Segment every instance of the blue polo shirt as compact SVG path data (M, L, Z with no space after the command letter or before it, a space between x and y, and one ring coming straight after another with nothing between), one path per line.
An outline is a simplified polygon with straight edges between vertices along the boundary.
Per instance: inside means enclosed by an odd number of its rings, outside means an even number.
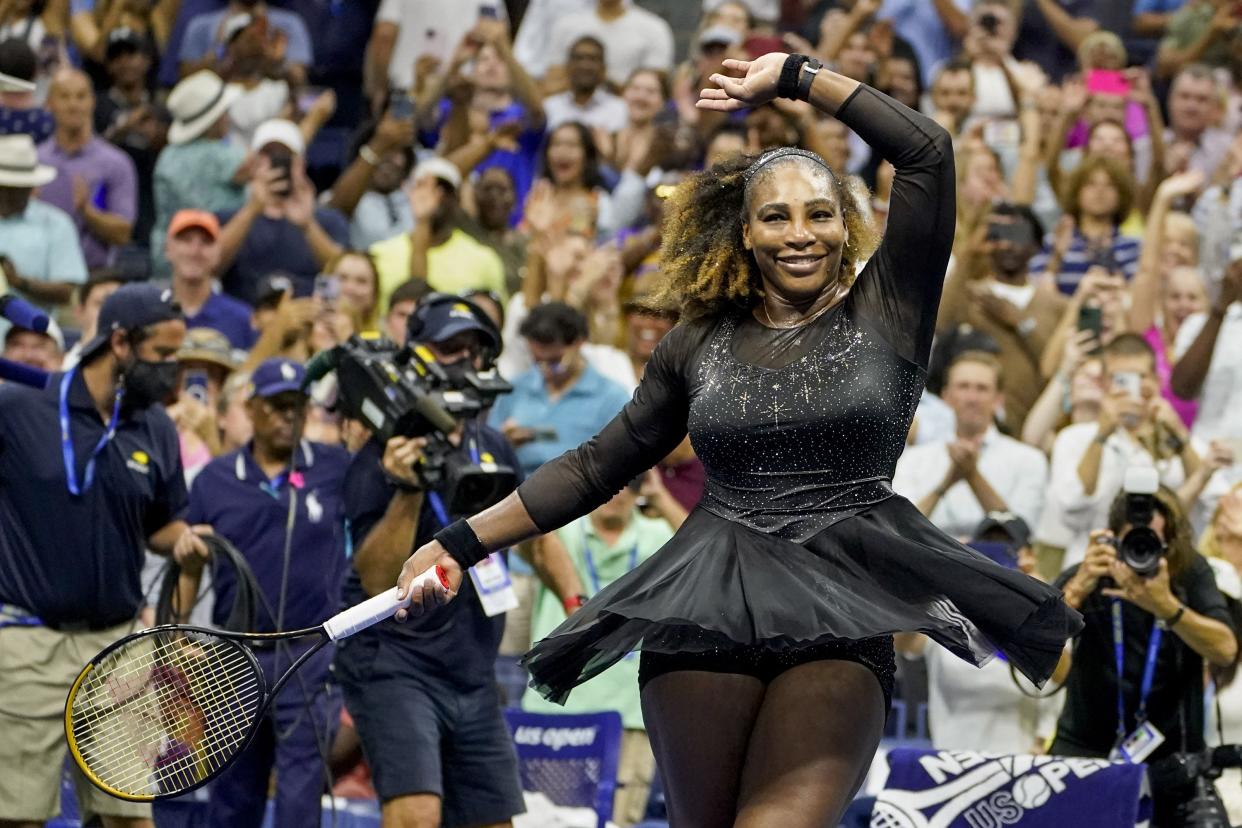
M218 293L213 293L196 315L186 317L187 329L209 328L217 331L224 335L235 349L250 350L256 339L256 331L251 327L252 310L250 306L232 297Z
M291 276L296 296L310 296L313 290L315 276L322 271L302 231L285 219L275 219L260 215L254 222L229 270L220 278L226 293L250 303L255 302L258 285L263 277L278 270L286 272ZM339 211L332 208L320 207L315 210L316 220L325 232L342 248L349 247L349 224ZM236 210L216 213L222 227L235 215Z
M342 486L351 460L347 451L340 447L302 441L296 459L297 510L294 518L282 630L298 629L319 625L337 611L347 551L342 509ZM188 519L192 524L206 523L238 549L250 566L271 610L278 614L285 565L284 556L286 525L289 513L291 490L287 474L270 481L257 464L249 446L212 460L195 479L190 492ZM233 605L236 588L236 571L226 561L213 560L213 582L215 586L214 622L224 624ZM255 630L261 632L277 631L275 620L259 599Z
M552 427L556 432L556 440L534 440L516 448L516 452L525 475L533 473L538 467L585 442L597 434L630 401L630 394L621 386L603 376L588 363L578 380L555 401L550 400L545 390L542 376L537 368L528 369L513 381L514 391L499 398L489 413L489 424L498 428L510 419L523 426Z
M140 582L146 538L183 514L186 496L176 428L160 405L124 416L96 456L93 484L78 495L70 494L59 421L59 395L63 374L55 373L43 391L8 383L0 385L0 602L18 605L51 624L84 623L102 627L134 619L144 600ZM79 485L84 485L89 458L107 431L79 371L74 371L66 400L73 459Z
M493 668L504 626L504 616L486 617L470 579L466 576L457 596L445 606L401 624L386 621L359 633L355 637L374 635L403 651L400 657L392 656L395 669L407 669L410 663L417 665L420 674L465 688L472 688L495 682ZM360 548L368 534L383 516L395 492L381 468L383 447L373 438L355 456L346 477L344 500L346 516L354 550ZM468 424L466 434L468 440L474 439L481 455L490 454L498 464L512 467L521 476L512 448L503 435L490 428ZM425 496L411 552L430 541L442 526ZM348 607L369 597L363 589L357 571L349 566L343 591L343 606Z

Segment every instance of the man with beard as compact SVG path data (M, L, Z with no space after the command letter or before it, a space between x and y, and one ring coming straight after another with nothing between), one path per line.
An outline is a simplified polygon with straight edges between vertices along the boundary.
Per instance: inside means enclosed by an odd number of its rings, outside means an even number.
M1068 299L1054 291L1038 289L1030 279L1029 262L1039 250L1043 231L1038 220L1028 207L1001 203L995 207L989 220L986 240L980 250L988 272L983 278L970 279L970 263L960 261L946 281L937 328L941 332L967 324L991 337L999 347L998 355L1006 385L1003 421L1009 433L1019 434L1027 413L1042 392L1044 381L1039 368L1040 358L1060 319Z
M139 580L144 547L187 561L202 552L203 542L180 517L187 503L176 430L160 403L173 392L177 373L176 355L187 328L169 292L144 284L121 287L103 303L95 337L83 348L81 364L65 373L55 373L44 390L6 384L0 387L0 637L4 666L0 673L0 729L0 823L39 824L57 815L65 744L61 716L65 696L82 665L96 652L136 628L143 597ZM99 814L107 828L151 826L149 806L106 797L74 770L79 802L85 812Z
M187 516L192 524L206 524L236 547L253 571L260 594L254 631L269 632L315 627L334 614L338 607L347 551L342 508L342 486L351 458L344 448L302 440L295 446L295 422L304 417L307 398L302 386L306 371L299 363L277 358L264 361L254 371L246 409L254 429L251 443L210 462L193 482ZM321 759L331 743L340 710L339 692L327 680L333 649L325 647L301 669L296 680L283 690L254 740L214 786L207 825L240 828L262 824L270 775L276 771L275 825L297 828L318 822L325 769ZM214 623L226 623L238 591L238 576L229 561L213 559ZM310 644L252 645L266 675L280 675Z

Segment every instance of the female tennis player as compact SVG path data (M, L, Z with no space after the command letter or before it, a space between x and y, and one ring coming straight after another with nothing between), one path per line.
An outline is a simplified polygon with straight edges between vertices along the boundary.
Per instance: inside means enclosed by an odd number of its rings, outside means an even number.
M464 569L492 550L556 528L589 511L674 448L688 431L708 476L703 501L658 555L602 591L526 656L534 687L554 701L638 647L643 711L664 780L673 826L822 826L836 823L863 780L881 735L894 680L893 632L919 630L976 665L1002 650L1014 666L1039 684L1048 678L1080 619L1051 587L987 560L940 532L888 485L921 393L955 221L954 169L950 137L937 124L882 94L797 55L770 54L753 61L725 61L744 78L712 77L719 88L701 92L700 108L729 111L762 105L779 96L800 98L848 125L897 169L886 236L877 247L856 195L816 154L785 148L707 171L682 184L668 206L662 265L670 281L664 295L679 302L683 322L660 343L631 402L597 437L539 469L507 500L440 533L407 561L397 589L437 562L455 585ZM413 613L449 599L444 587L428 584L414 598Z

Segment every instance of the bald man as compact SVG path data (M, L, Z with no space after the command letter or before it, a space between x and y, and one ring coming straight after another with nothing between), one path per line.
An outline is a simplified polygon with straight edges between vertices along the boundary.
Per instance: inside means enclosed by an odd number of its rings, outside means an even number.
M54 74L46 104L56 123L53 135L37 147L40 162L58 169L57 179L39 189L38 198L62 209L73 218L88 269L111 265L115 249L131 240L137 205L137 178L133 163L125 153L93 134L94 95L88 76L77 69L63 68Z

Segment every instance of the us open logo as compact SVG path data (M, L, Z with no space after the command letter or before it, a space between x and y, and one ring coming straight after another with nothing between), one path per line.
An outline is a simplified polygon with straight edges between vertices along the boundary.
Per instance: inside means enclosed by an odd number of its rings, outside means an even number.
M126 461L127 467L136 472L146 475L150 473L150 458L146 452L136 449Z

